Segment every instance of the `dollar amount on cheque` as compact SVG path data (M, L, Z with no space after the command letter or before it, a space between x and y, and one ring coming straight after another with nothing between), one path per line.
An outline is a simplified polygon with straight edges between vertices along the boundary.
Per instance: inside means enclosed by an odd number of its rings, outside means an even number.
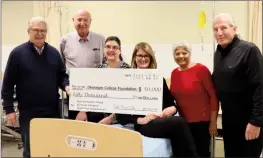
M71 96L70 95L69 109L75 111L85 111L110 113L133 114L140 115L144 115L148 113L158 113L162 111L163 80L158 71L153 69L114 69L84 68L79 69L75 68L70 70Z

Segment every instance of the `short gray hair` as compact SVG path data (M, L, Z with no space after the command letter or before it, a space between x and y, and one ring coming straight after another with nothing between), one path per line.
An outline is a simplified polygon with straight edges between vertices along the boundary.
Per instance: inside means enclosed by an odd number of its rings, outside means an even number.
M192 46L185 40L183 41L182 41L176 44L174 44L172 50L173 48L173 53L180 47L184 48L187 52L191 53L192 49Z
M228 21L230 25L231 27L232 25L232 27L237 25L235 23L232 16L228 13L221 13L217 15L216 15L213 20L213 24L219 19L224 19Z
M28 29L30 29L32 27L33 23L43 23L47 26L46 27L48 26L46 20L42 17L33 17L29 20L28 25Z
M91 17L91 13L85 9L80 9L76 11L73 15L73 19L76 18L74 17L80 13L84 13L88 15L87 16L89 17L89 19L93 18Z

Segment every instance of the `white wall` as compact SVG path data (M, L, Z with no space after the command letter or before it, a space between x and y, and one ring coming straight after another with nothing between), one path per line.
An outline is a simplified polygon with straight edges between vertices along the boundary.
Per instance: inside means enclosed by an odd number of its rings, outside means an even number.
M27 26L28 22L32 16L33 15L33 11L32 6L33 8L32 2L28 1L2 1L2 43L3 45L10 44L18 44L24 42L28 40L27 31Z
M147 2L131 1L124 2L116 1L100 2L102 1L62 1L60 2L69 9L68 13L67 21L64 19L63 27L70 27L64 33L75 30L74 29L71 19L72 14L78 9L83 8L89 9L93 16L92 26L92 30L102 33L106 36L111 35L118 35L122 39L123 43L134 43L140 41L147 41L151 43L171 43L179 40L186 39L190 42L196 44L200 42L199 31L197 24L197 18L199 10L203 8L207 11L207 26L204 31L205 43L211 43L213 34L212 36L211 24L213 11L212 10L212 1L205 1L203 5L201 1L178 1L167 1L163 2L159 1L151 1ZM3 44L17 44L27 40L27 34L26 29L28 20L34 15L33 2L31 1L3 1L2 8L3 8L2 25L2 33ZM233 15L239 28L239 32L245 40L247 37L247 2L243 1L215 1L215 13L224 12L228 12Z
M112 35L118 35L124 43L135 43L139 41L146 41L151 43L162 44L172 43L179 40L186 39L190 42L195 44L200 43L200 36L197 23L198 19L198 12L203 8L205 8L207 15L207 25L204 31L204 43L212 43L213 34L212 33L212 25L213 3L210 1L204 2L204 4L200 1L163 1L165 2L157 1L140 2L136 1L122 2L117 1L113 2L98 2L86 1L79 2L73 1L62 2L64 6L68 7L70 16L78 9L83 7L89 10L92 14L93 19L92 24L92 30L103 33L107 36ZM215 13L224 12L228 12L234 16L239 27L239 31L245 39L247 36L247 2L231 2L223 1L221 2L215 2ZM70 25L71 30L75 30L71 21L66 25Z
M104 34L106 36L115 35L120 37L125 48L123 53L127 60L130 60L132 46L138 42L143 41L149 42L155 48L160 68L165 71L165 75L167 76L170 72L177 65L173 63L171 52L171 44L182 40L186 40L195 45L195 55L193 58L194 61L199 61L211 68L213 48L212 47L213 42L212 21L213 13L227 12L233 15L238 27L238 31L241 35L243 39L247 39L248 30L247 18L248 6L246 1L219 1L215 2L215 11L213 12L213 3L209 1L203 3L200 1L163 1L145 1L141 2L137 1L127 1L129 2L113 1L104 2L98 1L60 1L60 3L69 10L62 16L63 22L63 35L74 30L71 18L74 12L81 8L88 9L92 15L92 21L91 30L97 32ZM37 16L39 8L33 4L45 2L13 1L4 1L2 5L3 9L3 32L2 39L4 50L2 63L3 67L2 71L4 71L5 64L10 51L14 46L28 40L26 29L28 20L33 16ZM205 9L207 16L207 25L203 32L204 36L204 44L206 44L205 52L199 50L201 41L200 36L200 31L198 28L198 14L201 9ZM60 37L59 32L54 30L56 24L50 23L49 29L53 37ZM58 45L52 42L49 44Z

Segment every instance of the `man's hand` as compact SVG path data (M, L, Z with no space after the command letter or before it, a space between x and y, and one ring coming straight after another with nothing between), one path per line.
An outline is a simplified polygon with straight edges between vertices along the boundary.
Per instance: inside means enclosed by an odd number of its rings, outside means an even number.
M260 127L255 126L249 123L248 124L246 128L245 136L246 140L250 140L257 139L259 137L260 131Z
M70 96L70 88L71 87L67 86L66 85L65 90L68 96Z
M7 114L7 120L9 125L15 126L17 121L17 117L15 112Z
M87 116L86 112L79 112L76 117L76 120L85 121L87 121Z
M216 136L218 134L217 127L217 122L215 121L211 121L209 127L209 132L211 136Z
M165 108L160 115L161 118L167 118L171 116L176 113L176 108L174 106L170 106L170 107Z

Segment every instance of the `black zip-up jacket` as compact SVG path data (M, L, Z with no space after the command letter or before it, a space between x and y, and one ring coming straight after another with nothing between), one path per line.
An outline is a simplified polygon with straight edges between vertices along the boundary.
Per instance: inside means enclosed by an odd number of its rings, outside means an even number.
M263 106L263 64L262 55L260 51L256 45L250 42L242 40L235 36L231 44L229 44L226 48L222 48L219 44L217 47L214 58L214 65L213 78L218 98L221 103L223 119L233 119L246 121L251 124L257 126L261 126L263 119L263 112L262 114Z

